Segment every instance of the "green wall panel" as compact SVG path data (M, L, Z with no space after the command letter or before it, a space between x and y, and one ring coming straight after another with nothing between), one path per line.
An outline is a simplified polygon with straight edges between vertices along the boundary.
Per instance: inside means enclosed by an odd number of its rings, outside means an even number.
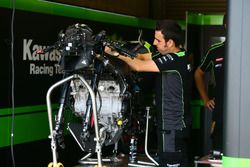
M250 167L250 159L244 158L239 158L233 157L223 156L223 167Z
M14 144L16 144L37 140L44 139L48 137L49 131L48 119L47 112L38 112L40 113L36 113L21 115L16 115L14 118ZM8 117L1 117L0 120L0 132L1 134L0 147L6 146L10 145L11 127L12 117L10 116Z
M187 18L187 22L188 24L201 25L222 25L223 19L223 14L210 14L194 13L190 12L189 14L188 12Z
M49 127L47 109L46 105L40 105L36 106L33 106L19 107L15 109L14 115L14 144L18 144L32 141L44 139L48 138L49 132ZM12 109L8 108L6 109L0 109L0 147L2 147L9 146L11 141L12 118ZM56 109L58 105L52 105L52 109Z
M125 15L108 12L81 7L74 6L61 4L57 3L40 0L15 0L15 8L19 10L23 10L28 11L54 15L70 17L83 19L101 22L125 25L136 27L149 28L153 28L155 24L155 21L149 19L139 18L132 16ZM11 8L13 7L12 0L1 0L0 3L0 7Z

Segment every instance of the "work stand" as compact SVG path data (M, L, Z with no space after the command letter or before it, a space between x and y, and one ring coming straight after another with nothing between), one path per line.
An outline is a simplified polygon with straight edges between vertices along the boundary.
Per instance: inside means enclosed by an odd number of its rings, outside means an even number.
M98 163L98 159L96 158L91 158L93 155L93 153L89 153L87 154L78 161L80 163L78 164L85 165L96 165ZM103 158L103 156L101 160L104 163L118 163L122 161L122 159L119 159L116 155L116 153L112 155L113 156ZM117 147L118 143L115 143L115 150L117 150Z
M146 122L145 137L145 144L144 146L145 154L149 160L150 161L139 161L139 160L135 162L132 163L130 162L129 161L128 166L141 167L146 167L144 166L152 167L159 166L158 162L157 162L149 155L148 150L148 132L149 120L151 117L149 115L150 107L146 107Z

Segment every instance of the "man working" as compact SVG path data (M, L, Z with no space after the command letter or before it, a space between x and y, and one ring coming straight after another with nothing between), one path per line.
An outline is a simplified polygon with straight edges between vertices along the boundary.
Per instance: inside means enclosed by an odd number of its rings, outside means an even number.
M153 45L159 50L155 53L138 54L134 59L123 56L109 48L105 48L105 52L118 58L125 62L134 70L140 72L155 72L158 74L156 82L156 106L158 117L158 124L159 156L159 163L161 167L187 167L186 142L187 137L186 132L187 128L189 128L191 124L189 105L190 91L189 83L190 79L190 72L187 53L179 47L183 44L182 31L179 25L175 22L171 20L163 20L157 22L156 25Z

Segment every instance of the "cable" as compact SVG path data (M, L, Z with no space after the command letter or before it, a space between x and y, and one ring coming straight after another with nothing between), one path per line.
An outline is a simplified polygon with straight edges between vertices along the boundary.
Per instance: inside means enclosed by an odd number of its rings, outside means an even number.
M15 8L15 0L12 0L12 8L11 25L11 57L11 65L12 75L11 80L12 78L11 85L11 90L12 106L12 110L11 133L11 153L12 163L13 167L15 167L14 149L13 147L14 145L14 126L15 110L15 106L14 89L14 81L15 77L14 66L14 24Z

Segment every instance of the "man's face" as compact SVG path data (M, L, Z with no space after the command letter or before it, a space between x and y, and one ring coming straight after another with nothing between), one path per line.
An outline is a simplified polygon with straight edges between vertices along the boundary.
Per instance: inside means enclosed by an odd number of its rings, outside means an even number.
M168 53L168 49L167 42L165 40L163 35L161 31L155 31L154 40L153 45L155 45L157 49L161 54L165 54Z

